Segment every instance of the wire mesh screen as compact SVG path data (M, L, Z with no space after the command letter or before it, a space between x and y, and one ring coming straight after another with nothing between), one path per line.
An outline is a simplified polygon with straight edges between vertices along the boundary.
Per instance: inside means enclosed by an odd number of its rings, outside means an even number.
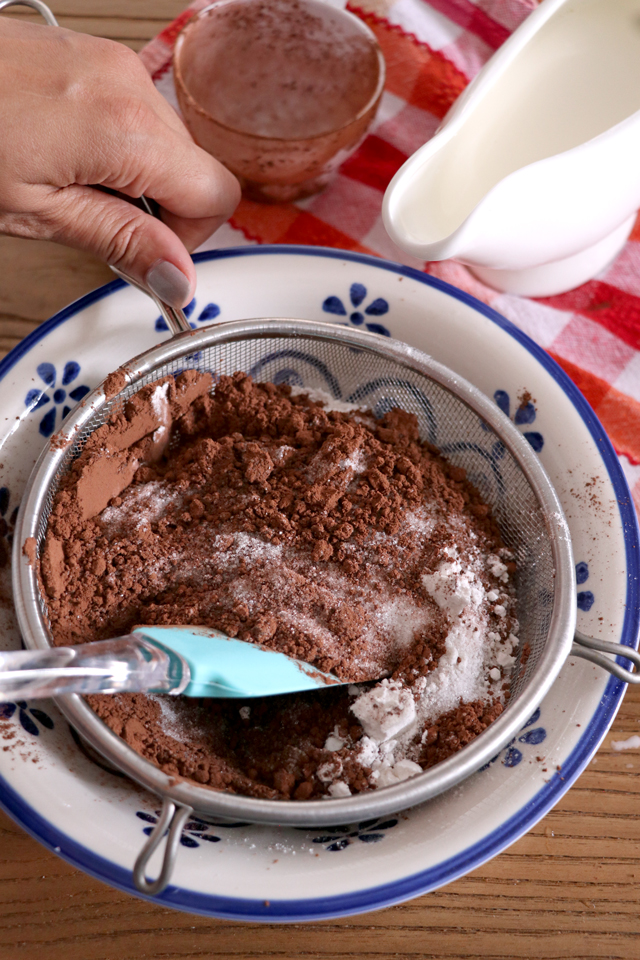
M514 704L533 673L547 640L554 602L554 573L551 546L542 510L527 477L494 428L455 393L456 377L451 377L451 390L390 355L383 339L376 348L359 349L343 341L338 328L332 336L294 335L290 336L260 335L238 337L232 341L206 345L195 353L186 353L169 362L161 363L96 411L66 450L46 497L39 527L42 537L60 477L79 453L88 435L122 407L128 398L150 382L189 369L211 372L214 379L240 371L250 373L256 381L265 381L322 391L333 399L365 407L378 417L397 406L417 416L421 438L435 445L453 465L463 467L485 501L492 507L506 545L514 552L517 569L516 579L520 645L513 671L510 704ZM496 409L496 423L502 416ZM212 328L212 340L218 328Z

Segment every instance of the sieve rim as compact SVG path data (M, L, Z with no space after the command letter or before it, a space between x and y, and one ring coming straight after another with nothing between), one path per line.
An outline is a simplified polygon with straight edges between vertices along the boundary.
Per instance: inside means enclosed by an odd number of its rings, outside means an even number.
M490 761L523 727L554 682L569 653L575 632L576 613L572 547L568 528L559 499L535 452L504 413L475 386L425 353L400 341L334 324L287 318L259 318L223 323L180 334L121 365L129 388L163 364L189 356L208 346L249 339L294 336L303 339L337 341L360 350L372 352L431 379L451 391L489 424L520 466L537 499L548 534L555 573L554 599L546 644L525 689L485 731L451 757L399 785L330 801L312 800L301 802L259 799L231 794L183 781L178 783L136 752L107 727L77 693L53 698L65 717L102 756L135 781L158 795L206 814L254 822L300 826L328 826L384 815L419 804L453 787ZM102 382L75 408L43 450L29 478L16 521L13 550L12 577L17 619L27 648L45 649L51 646L49 629L40 610L38 578L21 547L28 537L37 537L45 494L65 452L65 447L96 413L119 396L106 398Z

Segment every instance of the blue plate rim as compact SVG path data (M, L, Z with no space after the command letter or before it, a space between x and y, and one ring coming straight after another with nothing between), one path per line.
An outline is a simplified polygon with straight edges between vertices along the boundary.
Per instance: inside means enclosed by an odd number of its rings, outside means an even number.
M144 897L133 886L130 872L102 857L53 826L20 797L5 778L0 775L0 806L36 840L81 870L132 895L180 910L219 918L261 922L297 922L344 917L387 907L436 889L488 861L518 839L556 804L583 770L613 722L627 685L611 676L598 707L563 767L514 815L481 840L455 856L405 878L351 893L329 897L266 901L205 894L171 885L158 897ZM616 453L592 408L561 367L537 344L493 308L455 286L410 267L368 255L330 248L283 244L225 248L194 254L194 262L260 255L300 255L352 261L405 276L450 295L488 318L522 345L549 373L569 398L597 444L617 498L624 535L627 570L627 600L620 644L637 647L640 612L640 534L632 498ZM0 381L15 364L50 332L72 316L127 285L119 278L93 291L65 307L33 331L0 361Z

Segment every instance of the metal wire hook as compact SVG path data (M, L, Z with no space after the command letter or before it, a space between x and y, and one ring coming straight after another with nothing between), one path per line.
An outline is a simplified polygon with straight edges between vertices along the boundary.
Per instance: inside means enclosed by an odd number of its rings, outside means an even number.
M59 25L55 17L49 7L41 0L0 0L0 11L8 7L18 5L30 7L39 13L45 20L48 25L57 27Z
M617 678L631 684L640 684L640 653L634 649L621 644L589 637L576 630L574 642L569 655L585 659L603 668ZM607 653L613 656L626 658L632 662L636 669L632 671L626 669L603 654Z
M174 866L183 827L186 821L193 812L193 808L186 806L178 806L172 801L165 798L160 816L152 832L137 858L133 870L133 878L136 888L143 894L154 896L162 892L169 882ZM146 876L146 867L151 857L160 844L168 828L168 833L161 871L155 881L148 880Z

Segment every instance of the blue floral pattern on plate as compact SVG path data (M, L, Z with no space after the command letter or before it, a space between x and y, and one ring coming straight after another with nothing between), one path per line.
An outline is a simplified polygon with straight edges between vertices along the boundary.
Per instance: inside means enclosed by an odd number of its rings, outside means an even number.
M545 740L547 735L546 729L541 726L534 726L540 719L542 709L538 708L522 728L519 735L507 744L505 748L480 769L485 770L503 754L502 763L505 767L512 768L518 766L524 758L524 749L528 746L537 746Z
M577 605L580 610L584 612L590 611L595 600L595 596L591 590L585 590L577 592ZM576 564L576 582L579 586L583 584L589 579L589 568L586 562L583 561Z
M220 308L216 303L210 302L204 306L195 319L195 323L189 320L192 329L197 329L197 324L205 324L219 317L221 312ZM169 328L161 315L155 320L155 332L168 332ZM196 309L196 299L194 298L184 309L185 316L189 319L194 313Z
M503 413L513 421L520 428L533 424L537 416L537 412L533 402L525 397L517 408L512 418L510 413L511 403L509 392L499 389L494 392L494 400ZM523 430L523 435L536 453L540 453L544 445L544 438L540 432L528 430Z
M46 712L40 709L28 705L27 701L22 700L14 702L7 702L0 704L0 720L10 720L17 713L17 718L25 731L33 736L39 736L40 730L35 720L45 728L50 730L54 728L54 722Z
M76 403L89 393L91 388L85 384L78 385L69 390L65 390L78 378L81 369L80 364L75 361L67 361L64 366L60 382L57 387L57 370L53 363L41 362L36 369L37 374L45 384L44 388L33 388L29 390L25 398L25 404L32 413L46 406L47 410L40 421L39 426L39 432L45 437L50 437L55 429L58 409L62 407L60 421L64 420Z
M333 852L341 851L356 840L366 843L377 843L384 839L387 831L396 826L399 821L397 817L375 818L355 824L330 827L328 831L312 838L311 843L323 846L327 850ZM248 822L219 822L208 820L192 815L190 819L185 823L180 840L181 845L188 848L197 848L202 840L215 844L224 838L218 835L219 830L252 827ZM155 810L153 814L142 811L136 811L136 816L148 825L143 828L143 833L149 837L160 817L161 810ZM309 828L295 828L302 832L309 833Z
M379 317L389 313L389 304L387 300L381 297L376 298L363 307L364 302L367 298L367 289L363 284L355 282L350 285L349 295L350 306L345 307L342 299L334 294L326 297L322 304L323 311L335 316L348 317L348 322L353 325L360 326L364 325L368 331L387 337L391 336L389 329L381 323L372 321L366 322L367 317Z
M328 832L312 838L312 843L322 845L326 851L335 852L343 850L356 840L366 843L376 843L385 839L386 831L396 827L399 821L397 817L386 818L376 818L349 825L336 826L328 828Z
M188 848L196 848L200 846L200 841L206 841L212 843L220 842L223 838L212 832L211 828L234 828L250 826L245 822L231 822L219 823L204 820L196 816L192 815L183 828L180 840L181 845ZM136 811L136 817L150 825L143 828L143 832L148 836L152 833L155 825L159 821L161 811L157 810L152 814L142 811Z

